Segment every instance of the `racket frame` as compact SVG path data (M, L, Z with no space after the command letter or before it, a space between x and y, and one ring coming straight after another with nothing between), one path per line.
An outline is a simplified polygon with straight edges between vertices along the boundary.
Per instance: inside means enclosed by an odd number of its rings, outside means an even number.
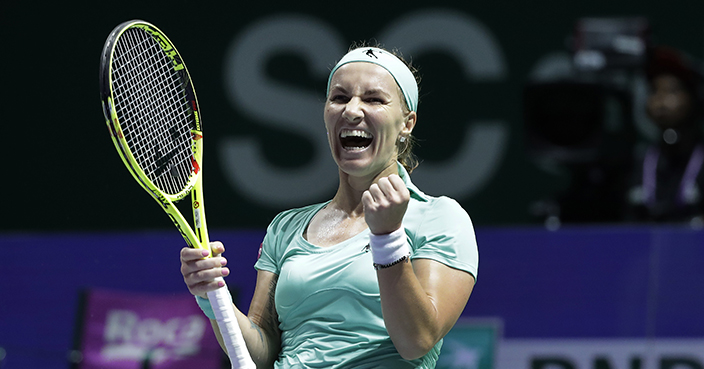
M206 250L210 253L207 257L213 256L210 248L204 209L202 175L203 143L202 124L197 100L188 71L180 55L167 36L155 26L142 20L131 20L123 23L114 28L106 40L101 56L100 89L103 111L112 141L125 166L137 182L162 208L169 216L189 247ZM141 168L131 151L121 127L118 114L115 107L112 87L112 61L115 43L124 32L133 27L140 28L154 37L174 64L174 70L178 71L186 89L186 97L191 107L195 123L191 130L192 140L191 145L193 170L187 183L182 190L175 194L168 194L157 188ZM207 294L210 301L233 368L256 368L248 352L233 309L231 295L226 285ZM174 204L191 193L191 206L193 215L194 227L190 226L182 214Z
M152 24L139 20L131 20L118 25L109 35L102 52L101 65L109 67L101 69L101 99L103 103L103 110L110 135L117 151L126 167L141 187L151 195L162 207L182 235L189 247L204 249L210 252L202 189L202 178L201 173L203 154L202 126L197 98L191 82L190 75L178 52L165 34ZM174 63L174 69L181 71L181 75L194 116L195 126L190 130L193 137L192 144L192 158L195 169L192 173L186 186L176 194L167 194L154 185L141 168L130 150L121 128L117 112L113 102L112 83L112 59L114 52L113 46L117 40L124 32L133 27L140 28L158 40L161 47ZM191 193L194 224L194 229L189 225L181 213L174 204Z

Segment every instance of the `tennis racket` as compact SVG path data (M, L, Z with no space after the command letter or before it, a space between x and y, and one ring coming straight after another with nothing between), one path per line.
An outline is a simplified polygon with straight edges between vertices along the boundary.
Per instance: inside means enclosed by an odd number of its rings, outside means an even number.
M101 56L100 75L100 89L103 110L112 140L123 162L138 183L158 202L174 223L190 247L210 250L205 217L202 187L202 172L203 144L202 123L198 104L190 76L180 55L165 34L152 24L139 20L132 20L118 25L108 36ZM234 313L231 296L226 286L208 294L233 368L255 368L254 364L248 352ZM193 214L193 228L188 223L174 203L190 195Z

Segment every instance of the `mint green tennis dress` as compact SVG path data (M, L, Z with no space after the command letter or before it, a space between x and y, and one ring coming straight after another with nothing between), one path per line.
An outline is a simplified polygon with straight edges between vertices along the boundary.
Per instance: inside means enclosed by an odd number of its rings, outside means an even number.
M328 202L282 212L271 222L263 242L261 256L255 265L255 269L268 271L279 275L275 295L275 302L282 334L282 349L274 368L434 368L442 345L442 340L424 357L410 361L404 360L397 352L386 330L382 316L379 288L368 245L370 233L368 229L339 244L328 247L319 247L311 244L302 237L306 228L315 214ZM411 198L403 223L412 252L412 259L431 259L477 276L478 252L472 223L468 215L455 200L445 197L432 197L424 194L411 183L408 173L399 164L399 174L411 192Z

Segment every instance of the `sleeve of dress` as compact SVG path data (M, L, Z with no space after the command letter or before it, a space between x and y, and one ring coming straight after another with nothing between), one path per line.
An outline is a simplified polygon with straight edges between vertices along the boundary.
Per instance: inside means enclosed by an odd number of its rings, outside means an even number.
M413 236L412 243L413 252L412 259L430 259L454 268L468 272L473 275L476 281L478 266L478 249L473 225L467 212L453 199L446 197L438 197L425 213L422 221Z
M269 225L259 251L259 256L257 261L253 267L258 270L268 271L278 275L280 271L280 257L277 257L279 250L277 250L277 236L279 233L277 229L280 225L282 214L279 214Z

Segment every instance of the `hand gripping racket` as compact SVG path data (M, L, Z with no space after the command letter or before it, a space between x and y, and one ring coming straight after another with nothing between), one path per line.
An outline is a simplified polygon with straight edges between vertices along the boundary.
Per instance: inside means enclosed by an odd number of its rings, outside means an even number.
M112 31L106 40L101 58L100 73L100 88L103 110L109 130L116 148L125 165L136 180L162 207L172 220L190 247L210 250L205 218L202 188L202 168L203 146L202 123L195 93L190 76L180 55L167 37L155 25L139 20L133 20L121 24ZM231 296L226 286L208 294L233 368L255 368L254 364L248 352L234 313ZM174 204L190 194L194 220L193 229Z

